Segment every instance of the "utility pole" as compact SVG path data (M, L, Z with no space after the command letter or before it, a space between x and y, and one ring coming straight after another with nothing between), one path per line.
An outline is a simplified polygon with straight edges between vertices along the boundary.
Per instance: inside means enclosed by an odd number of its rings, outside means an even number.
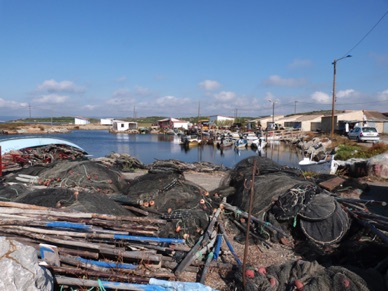
M332 106L331 125L331 138L333 138L334 134L335 125L334 118L335 112L336 94L336 66L337 62L343 59L351 57L351 55L347 55L337 60L335 58L334 60L332 64L333 64L333 83L332 102Z
M271 99L268 99L267 101L272 103L272 126L274 130L275 126L275 117L274 119L275 113L275 103L279 102L277 101L275 101Z
M198 103L198 115L197 122L197 126L199 126L200 114L200 100Z
M31 120L31 104L29 104L29 117Z
M296 114L296 105L298 101L293 101L295 102L294 109L294 114Z

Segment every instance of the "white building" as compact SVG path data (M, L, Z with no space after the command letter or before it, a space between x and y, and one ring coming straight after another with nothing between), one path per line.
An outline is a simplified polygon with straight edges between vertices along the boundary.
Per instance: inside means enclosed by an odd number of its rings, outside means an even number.
M219 126L231 126L235 122L235 118L228 117L217 115L211 115L213 116L209 116L209 124L215 124Z
M113 123L114 118L101 118L100 120L100 124L103 125L112 125Z
M74 124L77 125L83 125L90 124L90 123L89 119L80 117L75 117L74 120Z
M112 125L112 129L115 131L122 131L131 130L135 130L138 128L138 124L137 122L133 122L117 120L113 120Z
M167 119L159 120L158 119L158 124L160 128L168 128L172 129L177 128L182 128L187 130L188 128L189 122L180 120L173 118L165 118Z

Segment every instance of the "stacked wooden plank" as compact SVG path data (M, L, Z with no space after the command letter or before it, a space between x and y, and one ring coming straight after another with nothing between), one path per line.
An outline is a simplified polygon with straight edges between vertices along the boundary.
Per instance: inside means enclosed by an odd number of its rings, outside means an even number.
M31 205L8 202L0 202L0 235L29 245L40 251L40 258L53 273L58 284L79 286L78 278L87 278L93 281L92 287L96 280L104 280L108 282L143 284L147 284L151 278L175 281L183 271L197 273L203 268L202 255L206 256L214 248L217 237L216 224L221 208L217 212L213 217L207 230L195 246L195 251L191 250L184 239L159 237L159 227L167 223L167 220L145 217L119 216L89 213L72 212ZM175 255L177 251L184 255L183 262L178 262Z

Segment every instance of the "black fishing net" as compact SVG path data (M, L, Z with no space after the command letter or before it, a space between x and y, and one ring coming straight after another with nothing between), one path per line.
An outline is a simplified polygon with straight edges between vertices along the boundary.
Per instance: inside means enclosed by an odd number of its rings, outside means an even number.
M323 245L332 244L340 241L346 233L349 228L350 224L350 220L347 214L336 201L334 201L335 209L331 214L331 215L320 220L317 219L323 214L328 214L324 211L320 212L319 209L323 209L326 210L324 206L316 205L316 210L314 213L313 219L309 219L301 218L300 223L301 228L306 236L315 243L319 245Z
M23 203L28 204L60 209L65 208L68 210L72 210L81 212L94 213L118 215L132 215L130 212L117 203L108 198L106 195L99 193L81 192L60 188L47 188L45 189L37 189L33 191L24 193L16 198L13 202Z
M30 191L30 189L25 185L17 183L18 184L9 184L3 185L5 184L0 185L0 201L12 201L16 198L20 196L25 193Z
M306 216L311 216L308 209L306 211L306 205L310 203L313 198L320 190L317 186L311 183L301 183L293 186L285 192L278 197L271 209L271 211L274 215L276 219L284 221L290 219L295 218L297 214L306 213ZM332 212L335 210L333 208Z
M315 192L311 183L305 181L298 175L298 171L291 169L282 167L269 159L261 157L250 157L239 162L231 172L228 181L229 185L236 189L235 194L228 197L228 202L245 211L248 211L250 192L252 187L254 191L253 197L252 214L255 215L262 213L264 210L268 210L283 193L286 193L297 185L301 195L305 195L309 187ZM253 174L253 169L254 161L256 161L256 170ZM291 201L287 207L291 208L294 201ZM289 195L285 195L287 200ZM291 199L295 199L294 195ZM252 186L252 179L254 181Z
M343 210L334 197L323 193L321 188L314 183L305 180L300 176L300 172L280 166L268 159L260 157L250 157L238 163L231 173L229 182L236 190L234 195L228 196L228 202L247 213L249 207L251 192L253 190L252 201L252 215L265 220L284 231L289 235L295 235L301 238L301 233L313 243L320 247L336 243L340 241L349 229L350 221L347 213ZM273 232L275 241L280 239L279 233ZM254 165L256 161L256 170Z
M155 216L168 220L170 223L161 231L161 235L166 236L183 237L189 235L193 243L195 238L199 237L206 228L209 221L209 216L213 211L213 205L208 193L205 189L185 179L175 168L170 171L156 171L150 172L131 181L125 199L122 197L113 198L120 203L142 207L146 211Z
M367 269L355 271L342 266L331 266L325 267L314 261L307 261L300 260L296 261L290 261L280 265L267 266L266 270L259 273L257 270L253 270L253 276L246 278L246 284L245 288L243 287L242 270L240 269L235 272L235 286L236 290L245 290L252 291L257 290L268 291L276 290L281 291L296 290L315 291L328 290L332 291L336 290L367 291L383 291L387 290L384 280L384 276L375 269Z
M136 158L131 156L128 154L114 153L110 153L112 154L107 155L104 157L92 159L94 161L96 161L103 164L112 169L113 169L124 172L131 172L135 170L136 169L147 169L147 166L142 163L141 161Z
M20 182L19 178L24 175L30 176L30 181L26 180L26 184L32 184L53 187L84 190L85 191L97 192L105 194L124 192L128 184L120 173L111 169L100 163L88 160L84 160L82 161L62 161L49 164L42 166L36 166L25 168L19 171L6 176L5 182Z

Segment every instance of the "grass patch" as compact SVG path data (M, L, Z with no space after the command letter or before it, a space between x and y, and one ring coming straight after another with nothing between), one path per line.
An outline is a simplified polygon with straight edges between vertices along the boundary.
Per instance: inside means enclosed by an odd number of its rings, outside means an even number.
M372 147L368 148L354 144L348 143L350 144L342 144L338 145L337 150L335 155L335 159L340 160L347 160L353 158L358 158L367 159L377 155L382 154L388 151L388 145L384 143L377 143L372 145Z

